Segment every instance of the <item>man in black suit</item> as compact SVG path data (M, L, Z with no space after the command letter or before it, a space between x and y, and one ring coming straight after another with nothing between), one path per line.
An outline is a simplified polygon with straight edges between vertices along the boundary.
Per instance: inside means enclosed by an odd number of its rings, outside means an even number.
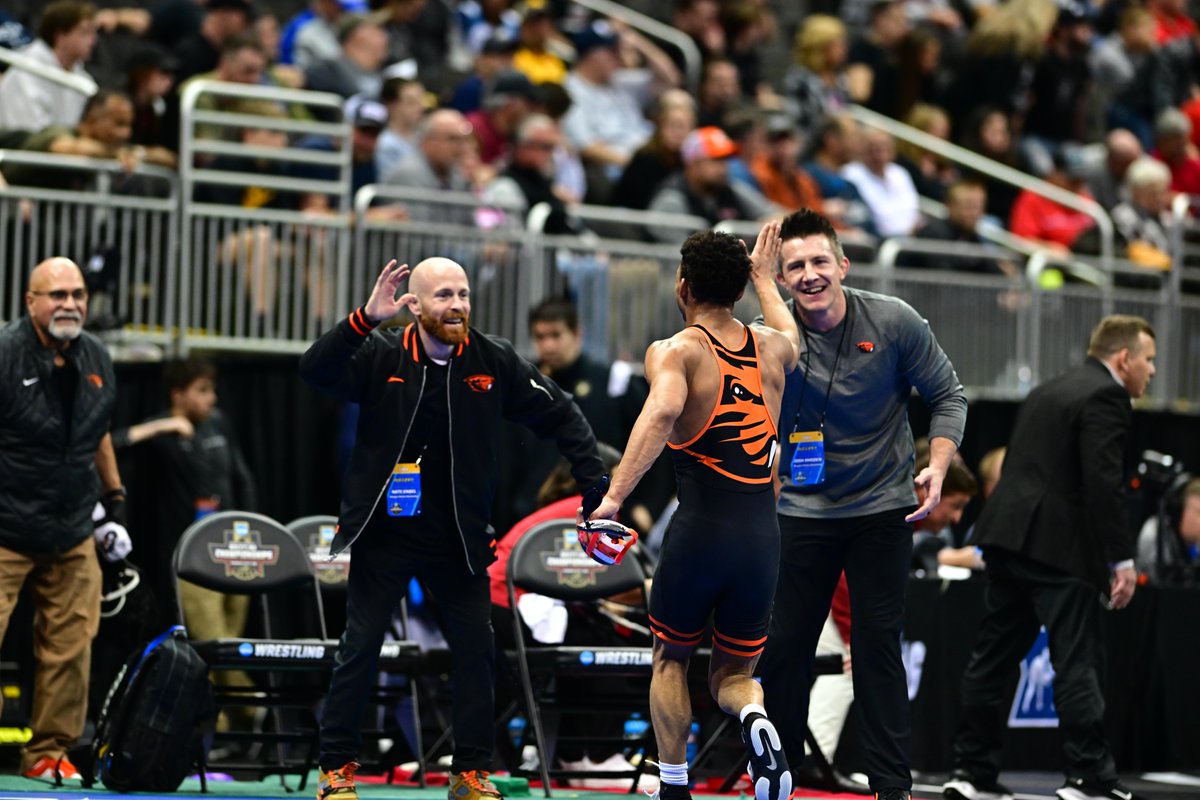
M1010 679L1044 624L1048 632L1050 656L1055 672L1053 689L1068 765L1066 783L1056 791L1060 800L1131 800L1132 795L1117 782L1115 764L1103 732L1104 701L1098 676L1103 656L1101 609L1126 607L1135 589L1134 540L1121 498L1126 437L1131 421L1131 398L1141 397L1155 372L1155 332L1144 319L1129 316L1109 316L1092 331L1086 362L1037 387L1024 402L1011 436L1000 481L977 522L975 544L982 547L989 580L986 615L964 677L962 719L954 742L955 771L944 787L945 796L954 800L1011 800L1011 793L997 782Z

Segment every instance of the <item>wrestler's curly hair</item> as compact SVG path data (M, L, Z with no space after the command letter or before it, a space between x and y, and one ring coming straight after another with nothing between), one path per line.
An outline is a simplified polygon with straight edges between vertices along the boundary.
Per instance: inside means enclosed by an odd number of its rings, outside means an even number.
M710 231L702 231L689 236L681 248L681 275L688 283L691 295L697 303L724 306L733 306L743 291L751 275L751 261L744 245L736 236Z

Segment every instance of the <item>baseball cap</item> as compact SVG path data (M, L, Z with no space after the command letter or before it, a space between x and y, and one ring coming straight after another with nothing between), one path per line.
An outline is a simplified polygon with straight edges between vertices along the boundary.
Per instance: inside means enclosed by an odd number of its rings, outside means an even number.
M1090 165L1082 148L1078 146L1064 145L1054 152L1053 157L1054 166L1072 180L1086 180L1090 174Z
M483 54L494 54L499 55L515 53L518 43L515 37L508 31L501 28L493 32L484 42L481 48Z
M787 116L783 114L773 114L767 117L765 126L767 135L769 139L774 140L781 139L790 136L799 136L799 130L793 121Z
M515 70L501 70L495 77L490 92L490 97L507 96L521 97L536 103L539 99L536 89L528 77L522 72Z
M703 159L719 159L731 156L738 152L737 145L717 126L707 126L691 131L685 138L681 147L681 156L684 164L691 164Z
M618 38L616 33L606 21L598 20L578 31L573 38L573 43L578 57L582 58L589 52L600 47L616 48L618 44Z
M207 12L221 11L225 10L234 11L240 11L246 15L249 19L255 19L257 15L251 3L246 0L207 0L204 6Z
M147 42L132 52L128 58L127 69L146 68L152 68L168 73L175 73L180 67L180 61L169 51L153 43Z
M521 22L532 21L552 16L548 3L543 0L530 0L527 2L519 3L513 9L521 16Z
M381 129L387 126L389 121L389 114L387 108L381 103L372 99L363 99L352 108L352 123L355 128L362 128Z

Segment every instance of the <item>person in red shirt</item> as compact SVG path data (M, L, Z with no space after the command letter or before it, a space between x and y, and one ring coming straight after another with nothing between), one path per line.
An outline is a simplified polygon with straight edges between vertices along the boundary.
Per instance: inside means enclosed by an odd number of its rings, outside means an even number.
M1161 44L1195 35L1197 31L1196 22L1188 15L1187 0L1148 0L1147 7L1155 17L1156 25L1156 41Z
M548 521L563 520L565 526L574 528L576 513L582 503L568 464L564 459L544 481L538 495L539 509L516 523L496 544L496 561L488 567L491 590L493 626L498 648L514 649L512 612L508 601L506 575L508 562L516 544L525 533ZM616 738L622 734L622 722L616 719L611 730L596 731L597 726L608 726L610 722L588 717L583 723L572 714L548 724L549 729L557 729L559 740L557 755L564 768L585 771L631 771L635 768L619 751L596 744L585 748L566 740L591 735ZM533 604L526 608L522 600L527 593L518 589L516 593L520 612L534 639L541 641L561 640L564 633L561 627L568 614L564 608L555 631L554 607L562 608L562 602L545 598L547 605ZM557 692L566 705L574 697L590 697L593 691L590 682L576 678L559 677ZM579 788L629 788L630 779L598 778L572 778L570 785ZM612 473L620 462L621 452L600 441L598 451L606 471ZM592 646L599 644L593 626L584 625L574 635L574 641ZM658 787L658 779L650 775L642 775L638 782L639 788L651 793ZM553 705L542 708L544 720L553 717L558 711ZM501 681L497 687L499 695L509 690ZM572 631L565 631L567 643L572 641Z
M1011 212L1009 228L1012 233L1027 239L1035 240L1055 249L1069 250L1083 233L1096 224L1091 216L1028 190L1023 190L1015 201ZM1086 187L1087 169L1081 153L1073 148L1064 148L1054 154L1054 168L1045 178L1049 183L1086 199L1093 199Z
M1163 111L1155 121L1155 142L1156 146L1151 155L1166 164L1171 170L1171 191L1195 195L1200 193L1200 161L1189 141L1192 131L1192 123L1183 112L1172 107Z
M485 96L483 108L467 114L466 118L471 124L480 148L480 157L485 164L497 166L508 154L516 132L521 123L533 110L538 98L536 89L524 74L515 70L504 70L496 75Z

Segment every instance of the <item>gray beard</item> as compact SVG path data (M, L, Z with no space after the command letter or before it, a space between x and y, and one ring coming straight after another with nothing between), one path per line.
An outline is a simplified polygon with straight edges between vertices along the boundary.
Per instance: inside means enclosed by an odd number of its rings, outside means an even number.
M83 328L82 321L75 323L69 323L65 326L59 322L51 321L47 329L48 334L53 338L60 341L73 341L79 337Z

